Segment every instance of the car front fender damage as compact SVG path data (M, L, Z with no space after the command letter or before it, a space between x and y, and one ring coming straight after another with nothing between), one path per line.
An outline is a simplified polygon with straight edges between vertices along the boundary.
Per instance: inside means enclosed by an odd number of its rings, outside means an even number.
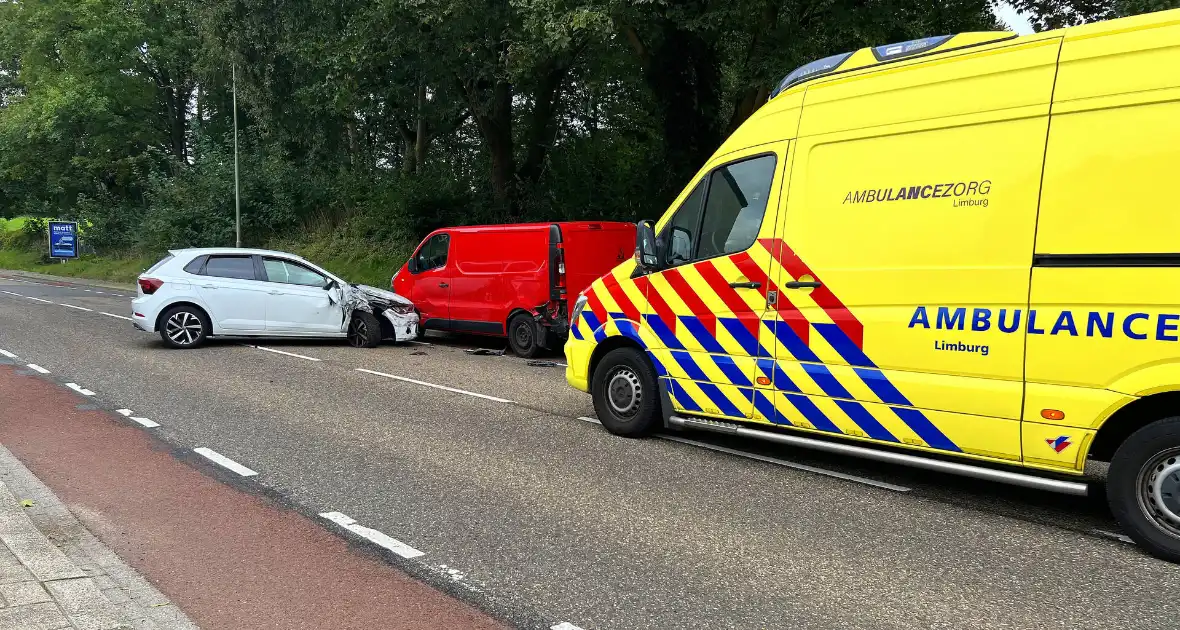
M419 316L411 301L395 293L366 285L345 285L341 301L342 313L341 332L347 331L352 315L357 311L368 312L378 317L382 325L382 337L400 342L416 338L418 333Z

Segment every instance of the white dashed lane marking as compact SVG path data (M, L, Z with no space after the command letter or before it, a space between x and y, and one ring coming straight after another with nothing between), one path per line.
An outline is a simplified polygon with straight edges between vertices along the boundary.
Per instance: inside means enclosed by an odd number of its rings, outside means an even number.
M79 385L71 382L72 383L66 383L67 387L83 395L88 396L94 396L95 392Z
M194 451L213 462L238 474L244 477L253 476L257 476L257 472L215 451L206 447L194 448Z
M117 412L135 422L147 428L155 428L161 426L161 425L149 419L141 417L137 417L133 415L133 411L129 409L118 409Z
M581 628L571 623L567 622L563 622L556 625L551 626L551 630L584 630Z
M1 349L0 350L0 355L5 356L5 357L14 359L17 358L17 355L5 350Z
M409 559L420 557L426 554L377 530L359 525L355 520L340 512L327 512L319 514L320 516L339 525L345 529L404 558Z
M63 303L59 303L59 305L73 309L79 310L87 312L93 312L92 309L87 308Z
M40 302L49 304L53 304L53 302L52 301L30 296L21 296L26 298L27 299Z
M321 359L299 354L288 352L266 347L244 344L244 345L264 351L268 352L307 360L317 362L321 361Z
M419 385L466 395L501 403L514 404L514 401L493 396L478 393L408 378L371 370L361 368L357 368L356 371L366 373Z
M50 371L38 365L30 363L31 364L27 364L27 367L39 373L44 374L49 374Z
M132 321L133 318L120 315L104 312L99 312L99 314L110 317L130 321Z
M0 290L0 293L2 293L18 297L24 297L23 295L9 291L4 290Z

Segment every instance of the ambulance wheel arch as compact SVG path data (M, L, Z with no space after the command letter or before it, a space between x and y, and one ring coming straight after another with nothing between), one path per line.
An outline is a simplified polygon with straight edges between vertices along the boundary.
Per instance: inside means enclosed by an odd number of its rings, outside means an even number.
M1150 395L1135 400L1112 413L1099 427L1088 453L1088 458L1092 460L1110 462L1118 449L1130 436L1140 429L1154 422L1180 413L1180 391L1170 391Z

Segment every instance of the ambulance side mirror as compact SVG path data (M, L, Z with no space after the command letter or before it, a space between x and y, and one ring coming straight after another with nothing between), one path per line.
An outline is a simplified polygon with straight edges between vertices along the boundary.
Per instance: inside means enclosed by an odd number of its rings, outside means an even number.
M658 266L658 260L656 238L652 221L641 221L637 224L635 257L636 264L642 271L649 272L656 270Z

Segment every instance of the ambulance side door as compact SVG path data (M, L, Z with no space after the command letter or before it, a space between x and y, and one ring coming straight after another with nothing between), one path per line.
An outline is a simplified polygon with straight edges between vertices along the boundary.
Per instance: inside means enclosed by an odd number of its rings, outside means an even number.
M1046 39L1029 43L988 45L955 53L955 60L905 60L861 78L823 79L808 87L796 143L790 196L773 252L775 283L782 288L778 312L797 312L808 324L803 327L778 326L775 385L783 423L885 443L1012 461L1021 459L1020 421L1023 389L1024 335L1040 175L1059 39Z

